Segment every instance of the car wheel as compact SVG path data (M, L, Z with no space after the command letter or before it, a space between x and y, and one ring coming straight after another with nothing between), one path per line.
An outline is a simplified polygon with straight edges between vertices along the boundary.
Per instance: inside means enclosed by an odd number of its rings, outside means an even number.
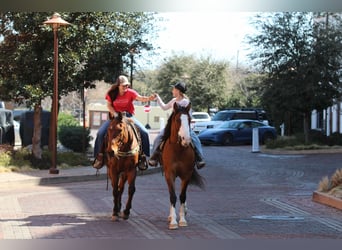
M265 133L263 137L262 143L264 144L268 141L274 140L274 136L270 133Z
M223 137L222 141L222 145L229 146L227 145L232 145L233 143L233 136L230 134L225 134Z

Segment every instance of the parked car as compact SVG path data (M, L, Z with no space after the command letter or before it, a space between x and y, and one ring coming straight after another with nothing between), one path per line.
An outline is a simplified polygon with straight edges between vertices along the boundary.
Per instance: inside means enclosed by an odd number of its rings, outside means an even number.
M191 124L191 128L193 129L195 125L195 123L200 122L206 121L206 122L211 120L211 118L209 114L205 112L192 112Z
M268 121L263 119L266 119L266 115L264 111L252 110L222 110L218 112L217 112L211 120L212 121L204 122L199 122L195 123L195 125L193 129L196 134L199 134L202 130L210 128L215 128L225 121L231 120L242 119L247 119L261 121L268 125Z
M223 122L215 128L206 129L200 132L198 136L200 140L203 145L218 144L225 145L242 144L251 144L253 136L253 128L258 128L259 143L264 144L268 140L273 140L277 138L276 129L259 121L252 120L246 119L239 119L237 120L232 120Z

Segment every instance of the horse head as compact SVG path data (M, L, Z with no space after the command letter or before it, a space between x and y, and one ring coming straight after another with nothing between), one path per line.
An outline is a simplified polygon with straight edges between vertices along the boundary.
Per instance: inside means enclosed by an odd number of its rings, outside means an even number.
M173 118L176 129L178 132L178 137L179 137L181 141L181 145L185 147L189 146L191 142L190 127L191 118L190 115L191 103L190 103L185 107L181 106L176 103L174 103L174 118Z
M112 119L111 120L109 127L107 131L108 140L107 150L108 152L113 151L116 155L120 147L124 142L125 144L125 137L126 139L125 133L127 133L127 128L126 130L125 124L123 120L125 119L124 115L120 112L118 112L118 115Z

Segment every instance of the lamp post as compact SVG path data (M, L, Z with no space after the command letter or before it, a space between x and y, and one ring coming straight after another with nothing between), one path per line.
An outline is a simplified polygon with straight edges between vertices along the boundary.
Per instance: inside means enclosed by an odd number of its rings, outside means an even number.
M58 13L54 13L50 19L44 22L44 25L48 25L53 28L54 38L54 77L53 94L52 107L51 114L52 114L50 127L50 131L51 135L50 138L52 141L52 153L51 166L49 170L49 174L59 174L59 170L57 168L57 128L58 106L58 34L57 32L59 27L69 25L69 23L62 19Z
M130 60L131 58L130 65L130 73L131 87L133 90L133 72L134 58L135 48L132 48L129 50L130 54Z

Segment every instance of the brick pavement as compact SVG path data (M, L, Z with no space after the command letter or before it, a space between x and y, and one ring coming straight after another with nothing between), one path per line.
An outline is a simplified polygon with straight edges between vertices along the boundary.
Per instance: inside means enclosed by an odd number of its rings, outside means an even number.
M200 173L208 180L205 192L190 186L188 194L188 227L175 230L168 230L166 220L168 212L168 194L163 178L158 169L151 168L143 175L138 175L136 185L137 189L133 202L133 210L129 221L110 222L110 212L112 208L111 192L106 190L105 170L101 174L98 178L91 167L83 167L61 170L59 176L52 175L46 170L23 173L0 174L0 239L66 239L85 238L108 239L280 239L312 238L316 239L341 239L342 227L341 211L312 202L311 195L321 177L334 172L337 162L341 161L342 156L336 154L325 158L319 155L307 156L282 156L251 153L249 146L239 147L203 147L208 164Z

